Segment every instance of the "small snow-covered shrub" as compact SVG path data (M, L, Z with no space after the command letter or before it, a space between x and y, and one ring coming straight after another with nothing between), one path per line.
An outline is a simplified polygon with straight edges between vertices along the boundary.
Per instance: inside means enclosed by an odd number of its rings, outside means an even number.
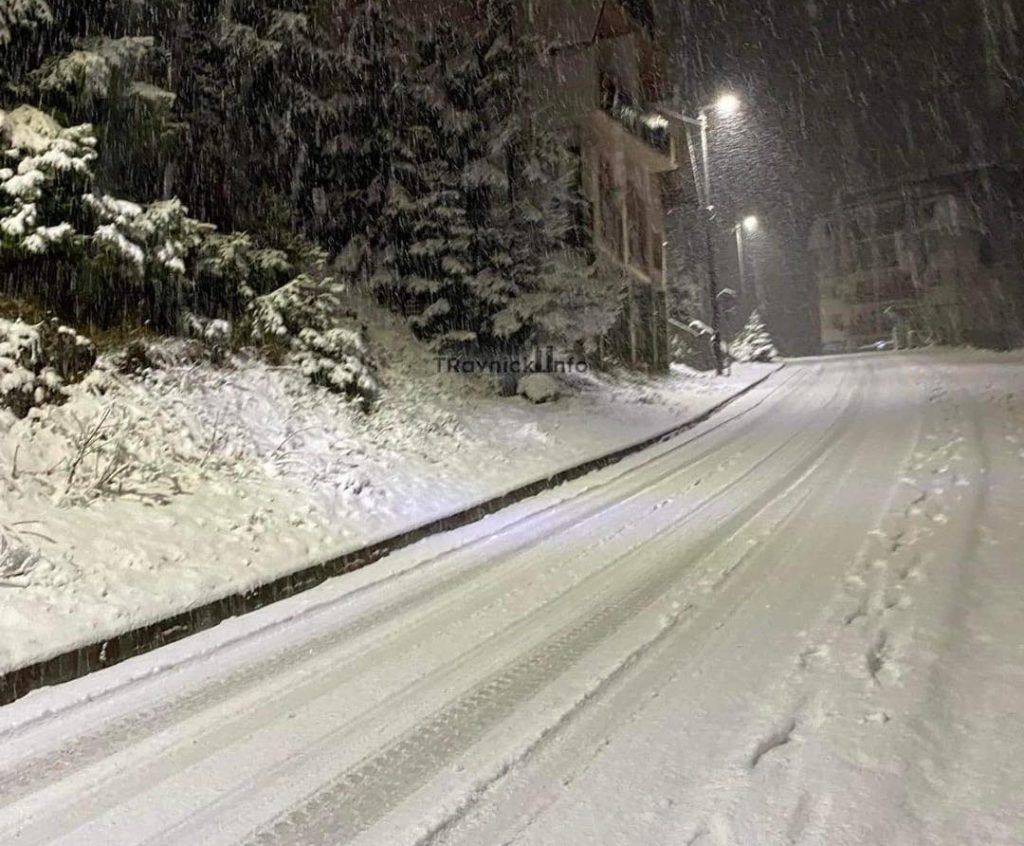
M750 316L744 328L730 346L729 352L736 361L745 362L769 362L779 357L770 335L758 312L754 311Z
M360 401L364 409L376 398L379 388L372 369L366 364L367 350L361 333L343 328L333 328L322 332L312 329L303 329L296 340L293 359L300 369L313 383Z
M355 325L355 314L345 309L343 299L345 287L329 278L318 280L303 274L277 290L255 299L251 308L252 331L255 338L262 342L277 342L288 346L290 359L313 383L358 400L365 410L376 398L379 388L369 356L362 328ZM343 321L352 325L341 325Z
M352 313L344 311L342 298L345 290L343 285L336 283L330 277L318 280L306 274L302 274L287 284L255 300L251 310L253 333L258 340L285 339L297 337L301 331L308 328L324 330L340 317L355 317Z
M139 340L133 340L127 344L123 350L114 358L114 364L118 371L125 374L140 375L158 367L158 363L151 356L149 346L146 342Z
M23 587L33 571L42 560L40 555L23 536L27 534L46 540L51 540L40 533L25 529L23 524L5 525L0 523L0 586L11 587Z
M259 246L247 233L241 232L213 233L205 238L198 255L196 270L198 284L194 297L194 309L204 314L239 315L254 298L275 290L294 276L294 267L285 251Z
M31 408L49 404L59 404L66 398L64 386L81 380L96 363L96 351L92 342L69 328L53 322L30 325L23 322L0 319L0 406L8 408L18 417L25 417Z
M207 318L187 312L184 316L185 333L191 340L192 344L201 348L203 352L201 360L205 360L217 365L227 365L235 336L234 329L230 321L220 318Z
M185 317L186 331L189 336L212 345L224 347L230 343L232 332L232 327L229 321L219 318L207 318L190 313L186 313Z

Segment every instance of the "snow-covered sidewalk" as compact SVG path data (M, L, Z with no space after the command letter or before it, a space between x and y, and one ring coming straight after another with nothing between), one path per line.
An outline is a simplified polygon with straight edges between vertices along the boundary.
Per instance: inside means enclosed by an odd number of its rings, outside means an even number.
M0 415L0 673L59 654L285 575L308 564L397 533L670 428L702 412L766 374L773 365L741 366L724 379L680 369L663 378L574 376L563 399L543 405L496 397L484 380L444 373L398 330L378 327L377 348L389 351L380 371L386 387L380 409L366 416L325 391L311 389L300 374L255 361L238 361L229 369L174 361L140 379L106 371L73 388L72 400L20 422Z

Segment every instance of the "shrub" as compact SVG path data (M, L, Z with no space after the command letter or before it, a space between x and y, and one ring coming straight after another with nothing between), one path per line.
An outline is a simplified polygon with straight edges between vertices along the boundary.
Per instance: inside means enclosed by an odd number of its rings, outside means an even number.
M31 408L49 404L61 404L66 398L64 385L80 381L96 363L96 350L91 341L71 329L53 321L30 325L23 322L0 319L0 405L9 409L18 417L26 417Z
M286 344L289 349L289 358L313 383L356 400L365 409L369 408L379 391L373 365L369 358L362 328L355 323L356 314L344 308L344 286L329 278L317 280L304 273L277 290L254 300L251 309L252 332L255 338L263 343L274 342ZM350 326L341 325L343 321L350 322Z

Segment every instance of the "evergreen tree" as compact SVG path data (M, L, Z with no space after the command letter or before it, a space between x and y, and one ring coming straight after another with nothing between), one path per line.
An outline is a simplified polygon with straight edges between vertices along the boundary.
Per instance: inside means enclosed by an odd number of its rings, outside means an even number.
M577 204L583 202L574 184L574 164L562 141L534 120L526 88L526 72L536 57L537 44L522 34L513 0L490 0L487 6L487 25L475 48L474 110L480 122L463 175L476 216L472 219L475 268L470 291L484 306L484 316L477 330L479 339L514 351L539 338L541 318L570 286L580 295L578 302L587 301L589 269L579 278L581 256L569 256L569 242ZM558 321L548 325L548 338Z
M462 311L470 296L466 281L470 271L467 255L469 244L464 195L460 189L457 150L452 141L467 118L454 108L450 95L452 58L460 53L460 42L452 29L441 27L424 35L417 44L414 68L403 102L397 112L390 150L390 177L383 212L380 263L374 279L382 296L394 301L407 316L418 335L442 344L465 328Z
M362 0L355 11L344 47L340 86L344 93L340 111L344 129L332 140L328 150L334 161L332 172L337 188L330 195L329 218L333 224L330 241L338 247L353 236L362 235L372 244L380 242L384 207L388 197L394 132L403 112L409 77L401 44L408 35L397 18L387 13L380 0Z
M766 327L758 312L754 310L750 315L743 329L735 340L730 346L729 352L735 360L742 362L770 362L778 357L778 352Z

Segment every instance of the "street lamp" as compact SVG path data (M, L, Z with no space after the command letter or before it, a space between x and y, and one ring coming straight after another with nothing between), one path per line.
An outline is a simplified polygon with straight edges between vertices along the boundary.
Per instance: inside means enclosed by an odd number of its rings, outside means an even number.
M729 93L725 93L715 102L715 108L722 116L727 116L736 112L740 107L740 100L735 94Z
M748 215L734 225L733 230L736 242L738 266L739 270L739 289L742 296L746 298L749 293L745 280L744 245L743 233L755 233L759 226L758 218L754 215ZM756 308L760 309L760 305L756 290L754 298Z
M724 116L735 113L741 106L739 98L734 93L724 93L715 102L700 109L697 118L665 110L667 115L688 125L700 127L701 158L703 167L703 178L698 174L696 162L692 149L690 157L694 173L695 183L703 185L703 202L705 209L705 225L706 247L708 259L709 293L711 308L711 321L713 352L716 371L720 376L724 370L724 358L721 346L720 325L720 313L714 253L714 208L711 197L711 188L708 135L708 113L712 111Z

